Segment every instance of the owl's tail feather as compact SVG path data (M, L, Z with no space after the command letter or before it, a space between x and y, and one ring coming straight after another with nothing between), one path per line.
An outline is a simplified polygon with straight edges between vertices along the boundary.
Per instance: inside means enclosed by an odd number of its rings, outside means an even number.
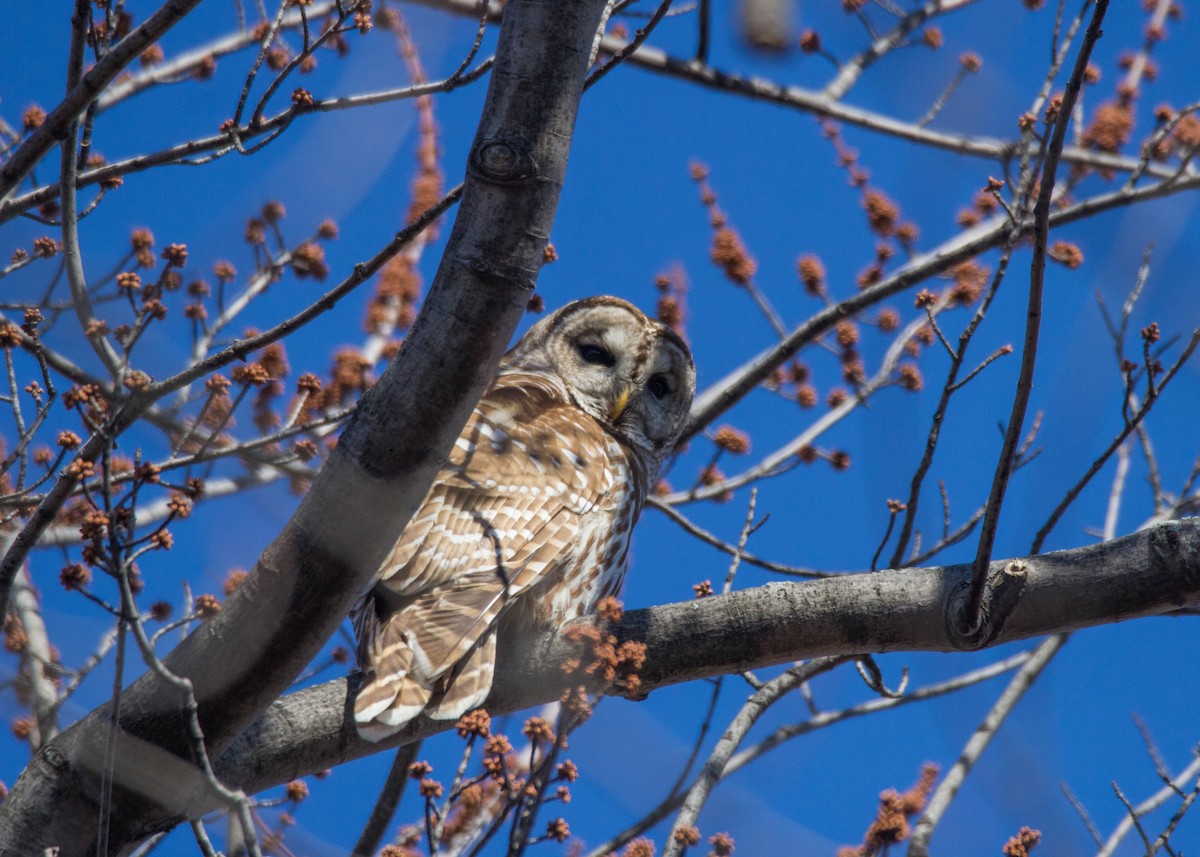
M374 617L374 608L368 607L370 618L355 617L360 629L360 655L365 671L364 680L356 698L354 715L359 734L366 740L378 741L391 735L422 713L433 719L455 719L484 702L491 688L496 652L495 632L489 632L454 669L433 680L422 681L421 669L414 669L414 660L419 660L397 621L380 621Z
M355 703L355 719L359 735L369 741L376 742L394 734L423 712L432 695L431 691L410 678L387 677L391 687L385 691L369 675ZM364 705L364 693L369 694L365 700L369 704Z
M354 612L354 624L359 643L359 660L366 677L355 701L355 718L360 736L375 742L394 733L423 712L434 719L454 719L483 702L491 688L496 647L493 623L503 604L504 584L489 575L481 581L466 579L452 587L432 590L391 615L380 616L375 593L368 593Z
M372 596L368 595L355 611L354 620L359 641L359 658L366 674L354 702L354 715L359 734L367 740L378 741L394 733L422 712L432 696L432 691L419 683L411 676L414 654L399 623L379 619Z
M399 666L396 661L381 660L367 674L355 702L355 720L360 737L373 742L389 737L422 713L433 719L447 720L456 719L484 702L490 691L493 679L496 650L495 633L489 633L446 682L445 690L437 693L419 683L414 676L389 672ZM411 651L406 648L407 657L411 662Z
M427 716L434 719L456 719L469 711L482 705L490 691L493 679L496 650L496 636L494 631L489 631L451 677L447 687L426 712Z

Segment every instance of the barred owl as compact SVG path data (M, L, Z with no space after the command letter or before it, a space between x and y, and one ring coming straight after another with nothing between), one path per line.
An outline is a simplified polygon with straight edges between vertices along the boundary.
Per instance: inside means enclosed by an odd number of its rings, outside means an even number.
M374 587L356 607L353 616L364 680L355 702L355 722L362 737L379 741L422 713L437 719L453 719L482 704L491 687L499 633L506 637L560 626L592 611L598 600L621 589L631 532L653 479L678 439L694 395L695 371L687 345L669 328L615 297L594 297L569 304L534 325L501 361L498 375L477 406L422 503L380 569Z

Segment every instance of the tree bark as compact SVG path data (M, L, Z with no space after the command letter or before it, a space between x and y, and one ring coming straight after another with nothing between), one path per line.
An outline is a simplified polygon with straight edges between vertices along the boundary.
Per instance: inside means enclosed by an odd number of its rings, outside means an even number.
M363 399L334 452L293 517L260 558L255 571L231 597L218 617L204 623L165 659L168 670L192 682L205 744L214 758L281 695L339 625L412 515L494 371L535 285L561 189L574 122L604 1L513 0L505 8L494 71L469 161L459 213L425 305L404 347L378 384ZM213 792L194 764L179 692L148 673L121 694L109 848L114 851L199 810ZM0 853L38 853L56 845L64 855L96 853L104 749L110 739L110 707L104 705L71 727L33 757L0 810Z
M646 643L648 660L639 674L644 692L694 679L823 656L902 651L957 651L956 638L947 632L971 576L971 564L865 573L800 583L776 583L735 593L628 612L614 632L621 639ZM1165 613L1200 602L1200 518L1155 525L1139 533L1092 546L991 564L998 576L1024 575L1018 598L991 602L989 647L1037 636ZM420 720L386 741L375 745L358 738L347 702L355 677L330 682L285 696L230 746L215 765L226 782L253 792L452 728L455 721ZM562 635L550 633L515 650L503 651L487 710L495 716L556 700L564 685L560 665L579 650Z

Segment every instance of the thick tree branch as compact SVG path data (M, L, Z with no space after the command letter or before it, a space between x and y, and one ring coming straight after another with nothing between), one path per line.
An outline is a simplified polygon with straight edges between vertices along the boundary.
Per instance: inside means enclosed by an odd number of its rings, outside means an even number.
M618 637L646 642L649 656L640 676L645 691L704 677L822 656L894 651L955 651L946 623L952 619L956 596L970 579L970 564L888 571L797 583L778 583L721 596L627 612L617 631ZM1027 574L1021 596L989 645L1170 611L1200 599L1200 518L1161 524L1137 534L1092 546L1022 559ZM216 764L220 777L250 793L454 727L454 722L421 720L385 743L372 744L357 737L348 708L348 680L341 679L285 696L227 749ZM552 633L505 654L487 708L494 716L555 700L561 689L560 663L577 653L576 645ZM1011 564L1003 561L992 564L999 570Z
M516 0L506 7L492 80L470 156L461 207L427 301L402 350L378 384L363 398L336 449L297 511L220 613L187 638L164 661L170 672L191 682L206 746L215 757L288 687L346 615L413 513L495 368L534 287L555 212L590 50L604 4L601 0L566 4ZM154 832L206 793L196 782L177 693L149 674L122 694L110 840L115 848ZM98 785L108 712L104 707L84 718L39 754L14 787L0 814L0 852L37 853L57 845L65 855L95 851Z
M649 656L640 674L645 692L705 676L728 674L813 657L887 651L955 651L948 628L970 578L970 564L956 566L882 571L799 583L778 583L726 595L628 612L616 631L620 638L646 642ZM1008 616L991 616L994 634L989 645L1170 611L1200 601L1200 518L1160 524L1137 534L1087 547L992 564L997 571L1019 564L1026 571L1021 592ZM354 678L337 680L287 695L270 706L215 762L216 775L229 787L253 792L450 729L455 722L421 719L389 740L375 745L358 737L350 712ZM117 757L134 761L117 769L124 789L152 793L162 811L142 820L141 835L148 835L215 807L197 768L149 741L122 732ZM552 632L504 652L487 708L495 716L557 699L562 685L561 662L578 654L578 644ZM24 816L33 806L44 809L43 824L57 817L55 804L31 804L21 784L55 770L85 769L100 762L102 743L76 747L73 758L65 758L57 740L35 757L4 808L9 813L16 797Z

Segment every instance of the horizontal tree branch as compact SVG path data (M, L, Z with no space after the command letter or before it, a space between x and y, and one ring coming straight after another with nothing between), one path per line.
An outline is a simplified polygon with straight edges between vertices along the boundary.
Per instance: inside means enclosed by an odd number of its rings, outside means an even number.
M628 612L615 631L619 638L647 644L647 661L640 673L644 692L695 679L823 656L896 651L956 651L945 624L954 616L955 597L970 580L970 564L866 573L802 582L775 583L735 593ZM1200 518L1159 524L1145 531L1101 544L1021 559L1026 575L1019 600L1000 626L990 645L1168 612L1200 601ZM420 720L389 740L375 745L358 738L349 711L348 693L354 679L338 679L284 696L226 750L215 766L226 783L253 792L452 728L453 721ZM494 716L556 700L564 683L559 665L578 654L578 647L563 636L552 632L504 654L487 708ZM997 571L1010 567L1012 560L992 563Z
M923 145L967 155L1000 161L1017 160L1025 146L1020 138L1010 140L952 131L940 131L868 109L845 103L841 98L849 90L848 79L838 78L822 91L724 71L700 61L673 56L655 46L643 44L627 58L629 63L649 72L677 78L703 87L799 110ZM1072 145L1063 147L1062 159L1068 163L1119 172L1145 171L1162 179L1175 175L1178 169L1175 165L1146 163L1144 159ZM471 18L479 17L479 0L416 0L423 5ZM842 71L855 79L862 71L865 57L876 55L891 38L904 31L903 26L886 37L882 37L866 52L847 65ZM601 43L602 51L613 56L626 49L631 40L607 33ZM957 4L933 4L909 14L908 20L914 26L930 14L947 11ZM488 20L494 23L500 19L502 4L499 0L489 0Z
M248 152L256 151L267 142L285 130L297 119L328 112L364 107L451 91L480 79L492 66L494 60L490 58L483 61L475 68L453 81L447 80L423 83L385 90L316 100L310 105L302 108L294 104L265 120L208 136L192 138L164 149L137 155L81 171L76 183L78 189L161 166L206 163L238 150L238 140L242 145L259 140ZM34 207L59 197L61 190L60 182L51 182L0 202L0 226Z

